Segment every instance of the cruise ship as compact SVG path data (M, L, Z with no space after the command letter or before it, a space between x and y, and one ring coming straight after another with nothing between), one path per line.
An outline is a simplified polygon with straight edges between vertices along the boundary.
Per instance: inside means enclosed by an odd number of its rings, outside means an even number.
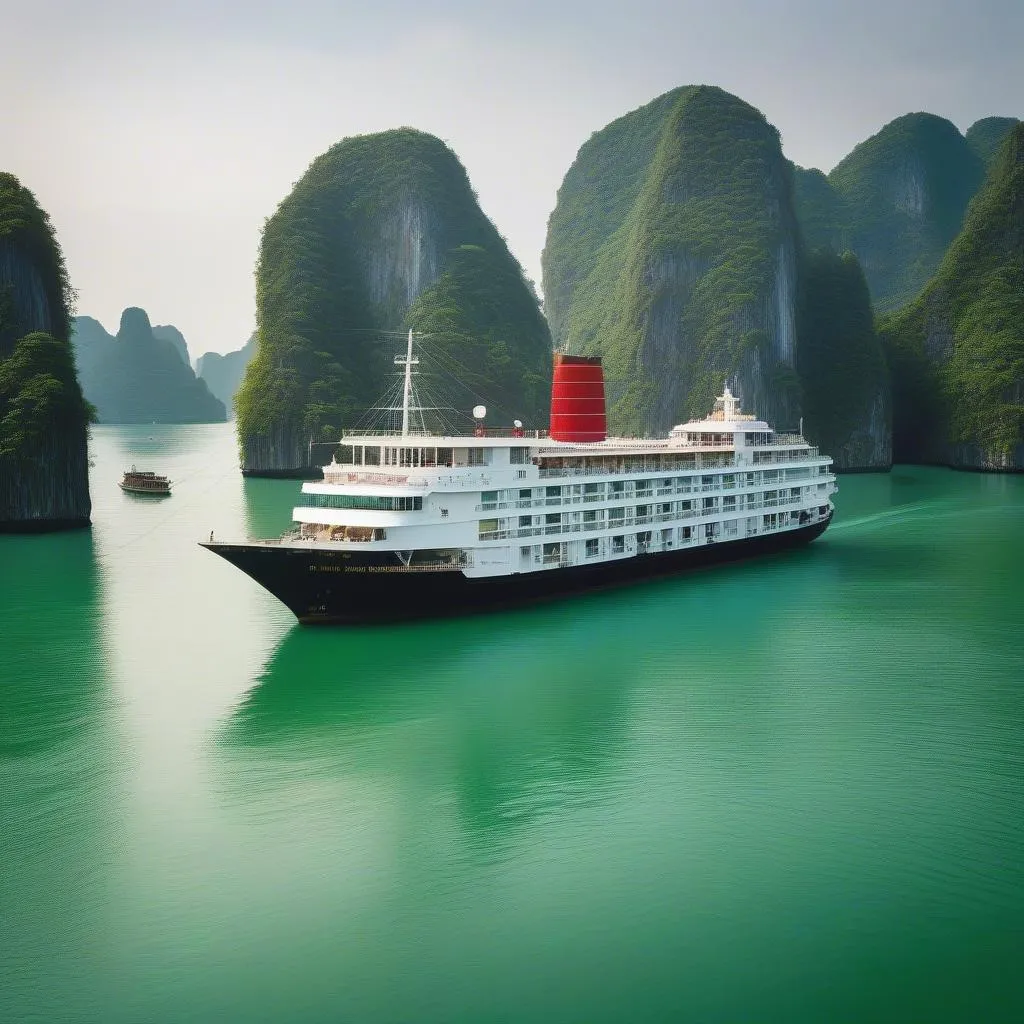
M469 436L435 436L410 428L411 371L415 361L410 337L406 366L401 429L346 434L320 481L303 483L292 530L281 538L232 542L211 538L203 545L236 566L285 604L302 623L352 624L460 614L530 602L795 547L819 537L831 522L836 484L831 460L797 434L776 433L767 423L743 411L727 385L707 417L678 425L663 439L615 438L606 435L604 382L599 358L555 355L550 431L483 427L482 406L474 410L478 424Z

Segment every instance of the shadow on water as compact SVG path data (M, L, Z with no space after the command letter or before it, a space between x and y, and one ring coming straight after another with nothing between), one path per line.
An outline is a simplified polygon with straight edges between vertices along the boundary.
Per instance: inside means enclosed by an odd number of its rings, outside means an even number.
M4 625L4 641L0 653L0 788L2 803L4 922L0 932L0 1019L73 1019L90 999L97 980L97 924L106 899L104 870L108 852L112 768L106 719L109 699L101 636L100 580L90 532L76 532L28 538L0 538L0 620Z

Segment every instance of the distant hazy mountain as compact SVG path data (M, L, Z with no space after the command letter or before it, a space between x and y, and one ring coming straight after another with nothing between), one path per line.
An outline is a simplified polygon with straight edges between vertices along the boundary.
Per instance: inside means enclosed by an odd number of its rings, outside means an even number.
M227 417L224 406L195 375L174 338L156 336L145 310L130 307L122 313L118 334L113 338L99 322L89 317L75 318L73 341L83 389L87 398L96 408L100 423L136 423L153 422L180 423L224 421Z
M205 382L212 394L223 403L230 418L234 413L233 408L234 398L244 376L245 370L256 352L256 337L255 332L241 349L225 354L209 352L199 357L196 366L197 376Z
M153 337L170 342L178 351L182 359L187 365L191 366L191 362L186 341L181 332L175 327L171 325L156 325L152 327Z

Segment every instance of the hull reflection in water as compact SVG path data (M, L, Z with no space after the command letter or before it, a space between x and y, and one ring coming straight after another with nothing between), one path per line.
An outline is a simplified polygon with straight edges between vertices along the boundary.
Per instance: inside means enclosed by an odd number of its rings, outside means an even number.
M423 796L426 817L455 812L454 829L474 854L489 857L502 850L536 817L599 799L611 777L627 723L632 656L611 628L594 637L594 615L601 621L601 597L587 602L589 620L559 608L544 625L518 612L488 622L483 634L450 624L345 632L293 630L272 658L261 679L224 730L218 748L235 798L247 802L268 790L295 787L309 791L305 773L311 770L320 778ZM575 665L577 651L590 648L585 666ZM295 763L303 764L303 778L295 776ZM422 820L419 827L428 830L437 823ZM523 644L523 630L529 627L530 643Z

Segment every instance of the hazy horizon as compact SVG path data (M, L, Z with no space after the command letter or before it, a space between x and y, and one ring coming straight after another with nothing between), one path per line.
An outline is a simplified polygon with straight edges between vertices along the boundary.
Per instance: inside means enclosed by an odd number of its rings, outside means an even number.
M115 332L122 308L141 305L153 321L179 327L193 355L241 348L254 327L254 270L262 225L315 157L346 136L408 125L444 138L461 159L484 208L530 276L540 286L540 255L557 188L582 143L608 123L678 85L717 84L759 108L781 132L786 156L800 165L829 169L858 144L900 114L923 110L949 118L962 132L981 116L1024 116L1023 6L999 0L966 3L820 5L807 0L706 4L639 0L627 8L606 2L524 3L499 15L470 2L376 3L372 10L349 4L181 3L173 9L140 8L126 0L72 4L46 0L3 16L13 38L27 40L0 63L0 82L10 100L0 112L0 169L16 174L51 215L78 296L77 309Z

